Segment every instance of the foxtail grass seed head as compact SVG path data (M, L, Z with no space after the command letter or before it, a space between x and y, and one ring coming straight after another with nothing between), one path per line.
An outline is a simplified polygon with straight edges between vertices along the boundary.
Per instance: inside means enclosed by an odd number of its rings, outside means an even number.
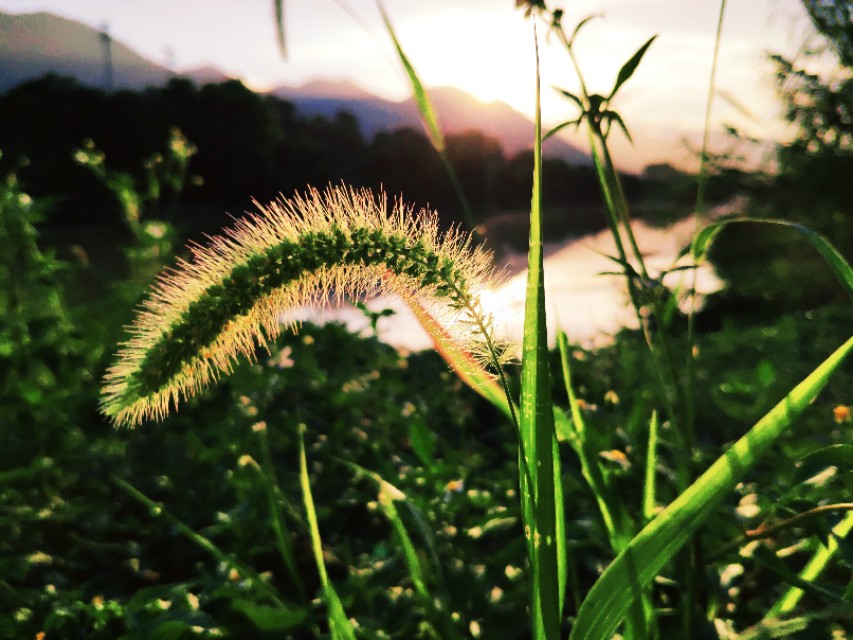
M117 425L134 426L147 419L163 419L171 408L231 371L240 354L252 360L257 347L267 348L280 332L282 314L293 308L335 299L392 293L428 306L454 338L459 349L473 354L490 364L500 364L507 355L494 338L492 319L479 302L480 293L495 282L489 254L479 248L471 248L469 235L454 231L440 234L434 212L417 212L400 203L389 205L387 197L344 187L331 187L323 192L315 190L263 206L255 202L259 210L205 245L191 245L191 256L161 274L143 305L103 382L101 411Z

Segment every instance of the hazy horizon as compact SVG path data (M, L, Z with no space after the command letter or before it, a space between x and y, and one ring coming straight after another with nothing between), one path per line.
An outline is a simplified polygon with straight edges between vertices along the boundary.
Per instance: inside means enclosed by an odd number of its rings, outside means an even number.
M110 35L153 62L181 71L210 65L258 90L268 90L280 84L299 86L314 79L346 80L383 99L405 100L410 91L373 2L361 3L326 0L285 2L288 58L283 61L277 47L271 0L218 3L214 11L198 0L175 3L159 0L142 3L117 3L106 0L0 0L0 11L15 13L51 12L98 29L108 27ZM697 146L703 125L719 4L653 0L640 2L578 0L567 7L566 25L594 12L607 14L587 26L576 44L591 90L606 94L621 64L651 35L659 34L635 75L620 93L617 105L635 139L633 148L619 135L613 139L622 165L630 169L665 160L684 167L692 161L683 141ZM386 8L403 46L428 87L458 87L484 102L501 101L532 118L534 97L533 28L511 1L477 0L460 5L450 0L436 0L426 5L410 0L387 1ZM774 141L789 135L774 90L771 66L765 58L769 49L794 56L808 27L800 3L794 0L765 0L729 4L724 22L717 85L724 98L715 100L712 133L717 134L729 123L753 137ZM552 86L574 89L576 81L564 52L540 30L543 122L550 126L575 116L570 104L558 97ZM584 149L582 136L574 142Z

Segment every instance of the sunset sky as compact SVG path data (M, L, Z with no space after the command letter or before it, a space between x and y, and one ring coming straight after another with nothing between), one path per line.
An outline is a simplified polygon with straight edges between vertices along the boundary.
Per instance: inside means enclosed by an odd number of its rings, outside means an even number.
M275 39L271 0L0 0L0 10L12 13L49 11L99 28L107 24L112 35L152 61L182 70L209 64L241 79L257 90L283 84L298 85L314 78L347 79L385 98L404 99L410 90L391 48L374 0L288 0L286 4L287 60L280 58ZM688 155L680 141L686 136L696 141L702 128L719 3L699 0L573 0L548 4L569 10L564 22L569 25L594 12L605 15L587 26L576 44L591 90L607 93L620 66L650 35L659 34L633 79L624 87L617 105L635 137L635 150L621 149L624 165L631 166L666 159L681 163ZM534 96L532 25L510 0L386 0L385 6L405 50L428 86L454 85L485 101L500 100L532 116ZM717 87L750 111L748 117L725 99L717 99L714 109L715 131L725 123L735 124L754 136L776 138L786 136L773 88L772 68L765 57L768 51L796 54L809 28L799 0L738 0L727 3ZM568 104L557 97L551 84L574 90L577 84L565 53L553 41L542 41L543 119L552 125L575 115Z

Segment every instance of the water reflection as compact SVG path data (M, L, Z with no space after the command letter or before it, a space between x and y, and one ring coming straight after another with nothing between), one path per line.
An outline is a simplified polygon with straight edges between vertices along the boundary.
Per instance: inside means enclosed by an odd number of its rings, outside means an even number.
M619 266L606 256L615 254L615 246L609 231L605 230L595 235L546 247L545 258L546 295L549 337L553 344L555 328L559 325L566 331L571 341L590 346L604 344L623 326L636 326L636 318L630 307L623 277L601 274L617 270ZM676 262L680 251L688 244L695 230L695 219L685 218L669 228L653 228L639 221L632 226L651 276L656 277L684 261ZM484 304L499 320L501 332L513 339L520 339L523 315L526 278L526 255L511 255L505 260L510 277L500 288L485 297ZM419 350L432 347L431 340L404 304L393 296L383 296L367 302L367 307L375 312L388 307L396 312L393 316L378 321L378 336L387 343L402 349ZM303 308L292 314L293 319L320 322L333 320L343 322L354 332L370 331L370 323L363 313L350 306L321 309ZM670 288L680 285L688 288L695 271L697 292L707 294L719 290L723 284L707 264L696 270L670 272L663 280Z

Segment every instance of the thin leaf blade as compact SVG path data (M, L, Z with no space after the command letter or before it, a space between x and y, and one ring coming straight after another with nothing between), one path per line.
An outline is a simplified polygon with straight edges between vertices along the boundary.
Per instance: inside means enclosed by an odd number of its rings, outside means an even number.
M283 58L287 58L287 54L284 17L284 0L274 0L274 12L276 27L276 36L280 52Z
M310 534L312 550L326 603L329 626L332 637L336 640L355 640L353 628L347 617L339 596L328 578L323 555L322 546L316 510L310 486L304 440L304 425L299 429L299 476Z
M820 365L757 423L686 490L636 536L622 553L616 558L593 586L579 612L570 636L571 640L600 640L611 636L630 607L636 585L647 585L684 545L699 526L713 513L715 508L816 397L853 349L853 338L850 338Z
M435 149L441 153L445 152L446 144L444 136L440 128L434 107L424 86L414 67L404 52L381 1L376 1L386 28L391 38L398 56L411 83L417 106L431 142Z
M770 224L786 227L802 235L820 253L849 295L853 300L853 268L840 252L833 246L825 236L803 225L784 220L765 218L757 218L738 216L717 221L705 227L695 235L691 246L691 250L695 260L699 261L705 258L711 244L722 229L731 224L747 223Z
M536 102L533 185L531 205L528 274L525 305L520 414L520 483L522 491L522 510L525 521L525 532L532 571L531 612L534 638L552 640L559 638L560 569L565 567L558 559L558 545L556 541L556 519L554 461L553 457L555 436L553 410L551 401L544 290L541 192L542 141L539 84L538 48L537 43Z
M581 29L587 24L593 20L602 17L602 14L592 14L581 20L577 25L573 31L571 36L568 41L568 45L569 47L573 46L575 38L577 37Z
M656 34L643 44L627 62L623 65L618 74L614 86L607 99L609 101L614 97L619 89L634 73L637 67L648 49L657 36Z

